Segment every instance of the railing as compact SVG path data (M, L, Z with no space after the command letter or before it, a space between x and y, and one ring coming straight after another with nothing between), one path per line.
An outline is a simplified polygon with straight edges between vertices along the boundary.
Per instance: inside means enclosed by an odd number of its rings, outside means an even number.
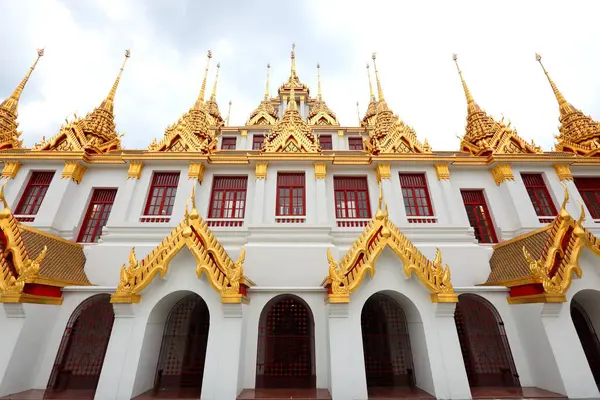
M408 220L409 223L431 224L436 223L437 223L437 218L435 217L419 217L415 218L413 217L409 217Z
M23 222L34 222L35 218L35 216L31 215L14 215L14 218L18 221L22 223Z
M212 218L214 219L207 219L206 223L210 227L242 227L244 222L244 219L216 219Z
M163 223L170 222L171 217L169 216L141 216L139 220L140 222L145 223Z
M364 227L369 223L371 219L345 219L341 220L337 220L337 225L338 227L347 228Z
M543 217L538 219L540 223L546 224L551 223L553 222L555 218L553 217Z
M306 217L302 216L303 217L276 217L275 219L276 223L295 224L301 224L306 222Z

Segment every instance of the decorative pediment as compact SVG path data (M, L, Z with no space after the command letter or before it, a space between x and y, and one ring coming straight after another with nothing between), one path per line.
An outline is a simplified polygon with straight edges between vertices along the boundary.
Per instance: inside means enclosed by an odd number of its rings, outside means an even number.
M348 303L350 299L350 294L359 287L368 272L372 278L375 273L375 263L385 248L389 247L403 264L404 273L409 279L413 274L431 293L432 302L457 302L457 297L452 286L449 267L442 264L441 252L438 248L433 261L428 260L412 242L390 221L386 205L384 203L380 187L380 193L377 213L365 228L349 250L340 261L336 262L328 249L329 274L322 284L328 289L328 300L332 303Z
M247 288L255 285L243 275L243 264L245 256L245 250L243 249L238 260L232 261L223 247L210 230L207 224L199 215L195 205L194 189L192 189L191 203L193 208L190 213L186 207L184 219L161 243L144 258L138 262L133 247L130 252L128 265L123 264L120 275L120 280L115 293L111 298L112 303L136 303L140 301L141 293L158 274L162 279L167 274L171 260L185 247L189 250L197 262L196 269L197 277L205 273L211 285L220 295L223 303L240 303L247 300Z
M275 125L277 121L277 112L270 99L265 98L255 110L251 114L246 124L247 126L260 125Z
M206 111L205 104L197 104L180 118L177 122L166 129L163 139L158 143L155 138L148 149L153 152L184 152L188 151L209 154L213 153L217 148L218 141L215 131L209 127L209 120Z

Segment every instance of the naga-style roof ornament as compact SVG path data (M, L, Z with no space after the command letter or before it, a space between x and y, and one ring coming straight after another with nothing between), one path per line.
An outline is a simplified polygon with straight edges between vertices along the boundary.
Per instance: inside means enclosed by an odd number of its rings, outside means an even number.
M220 63L217 63L216 67L217 69L214 83L212 93L209 99L206 103L206 108L208 113L209 121L210 125L215 126L224 126L224 121L220 113L218 105L216 101L216 93L219 75Z
M390 110L385 100L376 65L376 55L374 52L372 56L374 65L378 95L378 101L374 127L369 133L369 138L366 144L366 149L372 154L376 155L384 153L431 153L431 149L427 150L418 140L414 129L403 122Z
M329 273L321 285L328 289L328 299L330 303L348 303L350 299L350 294L361 285L367 272L372 278L375 273L375 263L385 248L389 247L403 263L405 273L408 279L414 274L418 279L431 293L431 302L457 302L458 298L452 285L450 267L443 265L441 252L438 248L433 261L428 260L413 243L397 228L389 218L388 209L383 197L380 184L380 192L377 212L348 251L339 262L335 261L329 249L326 251L329 264Z
M374 127L377 111L377 101L373 89L369 66L368 62L366 66L367 70L367 74L368 78L370 95L370 100L365 115L361 120L359 117L360 125L366 128L370 128Z
M559 118L560 124L558 136L556 136L557 142L555 146L556 151L568 152L586 157L599 156L600 146L600 123L594 120L576 108L568 102L566 100L553 81L541 61L541 55L536 54L536 59L540 64L550 84L559 105L559 110L560 114Z
M303 92L309 93L309 89L307 85L304 84L300 81L296 71L295 50L295 44L292 44L291 59L291 70L290 75L288 79L279 89L279 94L283 91L288 91L292 89Z
M532 142L528 143L518 135L516 129L511 129L510 124L505 125L503 119L499 122L490 117L475 101L464 79L460 68L457 61L458 55L453 53L453 58L463 87L467 102L467 121L465 134L461 139L461 150L465 151L477 156L496 154L538 154L542 152L541 148Z
M129 257L129 265L123 265L121 269L120 278L116 291L111 297L111 303L138 303L141 297L141 293L152 281L158 275L163 279L168 271L171 260L186 246L196 260L196 273L199 278L205 273L211 286L220 294L222 303L240 303L247 300L247 288L255 285L243 273L243 264L245 257L245 249L243 249L237 261L231 260L226 251L211 231L196 209L194 183L190 200L186 205L184 218L159 245L139 262L136 257L134 248L132 248ZM188 212L188 206L191 201L192 210Z
M247 126L258 125L273 125L276 123L278 116L277 110L275 108L270 98L269 88L270 74L270 64L267 64L267 74L265 90L264 97L258 107L251 113L249 118L246 124Z
M120 135L116 132L116 127L114 119L114 101L117 89L126 63L130 55L130 50L126 50L124 60L117 77L108 95L99 106L82 118L75 116L74 120L63 125L55 136L46 141L42 138L42 142L36 145L33 150L40 151L81 151L98 154L120 149L121 147Z
M322 150L310 127L300 114L298 108L295 98L295 90L292 86L286 110L282 118L278 120L269 133L265 138L261 151L266 152L305 153L320 153Z
M211 117L208 112L207 107L204 100L208 73L210 61L212 57L212 53L209 49L207 56L207 61L201 88L199 95L195 103L189 111L181 116L177 122L166 128L164 138L159 143L154 138L148 149L152 152L184 152L189 151L207 154L211 153L217 149L216 131L220 130L220 125L213 126L211 130Z
M320 64L317 64L318 93L317 97L310 106L310 111L308 116L309 124L312 125L326 125L339 126L336 116L329 108L323 99L322 94L320 76Z
M0 104L0 150L18 148L22 148L21 132L17 130L18 126L17 118L18 116L18 104L23 91L29 79L39 60L44 54L44 49L39 49L37 52L37 58L23 79L15 89L11 95Z

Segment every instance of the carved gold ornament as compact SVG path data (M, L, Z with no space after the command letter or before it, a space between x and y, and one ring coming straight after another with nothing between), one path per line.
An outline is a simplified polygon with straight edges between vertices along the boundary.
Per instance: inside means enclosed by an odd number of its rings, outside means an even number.
M560 181L573 181L573 178L569 165L563 164L555 164L553 167Z
M436 173L437 178L439 181L444 180L448 180L450 179L450 175L449 168L448 164L434 164L434 168Z
M326 179L326 163L314 163L315 179L318 180L322 180Z
M136 161L132 161L129 165L128 174L128 179L140 179L142 171L144 165L143 162Z
M263 179L261 180L266 180L267 175L268 163L264 162L257 162L255 168L255 174L256 180Z
M243 249L237 261L233 262L217 239L212 233L205 222L198 213L195 203L195 184L194 184L190 201L192 206L191 213L186 206L184 219L164 240L141 261L137 260L134 248L130 252L128 265L123 265L121 269L120 280L115 293L111 297L111 303L138 303L144 288L159 274L162 279L167 274L170 262L179 252L183 247L187 247L197 261L196 270L198 278L205 272L211 285L220 295L222 303L239 303L247 301L246 292L247 288L254 285L243 273L243 264L245 256L245 249Z
M389 164L377 164L376 167L376 176L377 182L380 182L385 179L388 180L391 178L391 165Z
M191 179L197 179L197 181L201 184L203 181L204 176L205 168L204 164L200 162L190 162L189 167L188 174L188 178Z
M62 179L71 179L78 184L80 184L87 169L87 168L78 162L74 161L66 161L65 166L62 173Z
M514 175L512 171L512 168L510 164L499 164L492 168L491 173L496 184L499 185L507 180L514 181Z
M428 260L412 242L389 220L387 206L384 202L380 184L380 193L377 213L365 228L349 250L339 262L335 261L329 249L326 251L329 264L329 275L321 284L329 290L328 301L332 303L349 303L351 293L359 287L367 273L372 277L375 273L375 264L378 258L387 246L393 251L404 264L404 271L408 279L414 274L418 279L431 293L431 302L457 302L458 298L452 286L449 267L443 265L441 253L438 248L433 261Z
M10 179L14 179L16 176L22 165L20 162L16 161L8 161L4 163L4 168L3 168L1 176L4 178Z

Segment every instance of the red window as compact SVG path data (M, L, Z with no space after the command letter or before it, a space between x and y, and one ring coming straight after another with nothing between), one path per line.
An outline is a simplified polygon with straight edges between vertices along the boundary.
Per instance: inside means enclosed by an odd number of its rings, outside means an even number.
M278 173L277 190L277 216L305 216L305 173Z
M26 188L16 209L15 215L36 215L40 207L54 175L54 171L39 171L37 172L33 172L29 180Z
M171 215L175 199L180 173L176 172L177 173L154 173L148 199L145 211L145 215L156 215L160 216Z
M89 243L96 243L101 236L103 227L106 225L108 219L114 202L117 191L117 189L93 189L92 197L79 234L78 242Z
M349 218L371 218L367 179L364 177L334 177L334 189L336 212L336 218L340 219Z
M236 137L224 137L222 138L221 149L224 150L235 150L236 148Z
M521 174L525 186L534 208L538 216L555 216L557 212L554 204L547 189L545 182L541 174Z
M495 230L484 195L483 190L461 190L461 193L469 221L474 230L475 236L480 243L496 243L497 241Z
M209 214L209 218L222 218L226 219L237 218L244 218L246 201L247 177L214 177Z
M427 186L425 174L406 174L400 173L400 180L406 215L410 217L419 216L433 216L433 212Z
M584 202L590 213L594 219L600 219L600 178L590 177L575 177L574 182L583 199Z
M254 134L256 135L253 135L252 149L255 150L261 150L262 146L264 142L264 136L259 134Z
M321 135L319 139L320 144L322 148L322 150L332 150L332 136L330 135Z
M349 150L362 150L364 149L362 137L350 137L348 138Z

